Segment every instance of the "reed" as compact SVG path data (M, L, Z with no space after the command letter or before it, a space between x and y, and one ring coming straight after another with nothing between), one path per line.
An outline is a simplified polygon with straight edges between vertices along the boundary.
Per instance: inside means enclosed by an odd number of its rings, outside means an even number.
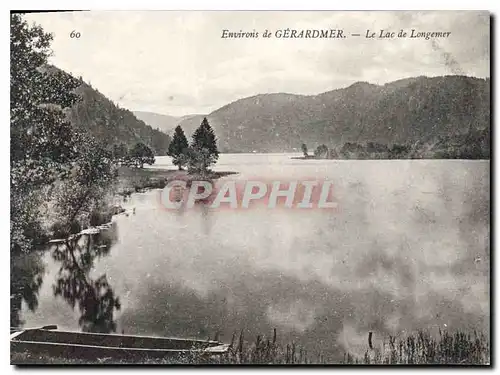
M302 347L295 343L279 344L277 336L277 331L275 328L268 339L263 335L257 335L254 342L245 340L244 332L233 333L229 351L224 355L209 357L197 354L186 354L173 359L146 359L142 364L167 365L171 364L190 365L210 365L214 364L229 365L249 364L266 365L304 365L308 364L377 365L430 365L434 364L461 365L490 365L490 347L489 340L484 334L475 332L471 335L461 331L450 333L446 331L439 331L439 337L434 338L427 331L418 331L414 334L403 337L390 336L378 347L373 345L371 349L367 339L367 348L363 356L357 356L348 352L344 353L343 358L340 362L328 362L325 358L324 353L317 353L313 356ZM80 364L89 362L47 357L33 357L26 353L11 356L11 364ZM126 362L118 362L103 358L92 363L99 364L125 364Z
M381 364L388 365L394 364L421 365L436 364L459 365L490 365L490 346L489 341L485 335L474 331L472 335L461 331L449 332L439 330L439 337L435 338L425 331L418 331L417 333L403 337L397 337L391 336L381 344L380 348L367 349L363 357L359 358L349 353L345 353L344 357L343 364L370 364L377 365Z
M279 344L277 340L277 330L275 328L269 338L262 335L257 335L254 341L246 341L242 330L236 343L236 333L233 334L229 351L224 355L207 359L200 363L223 364L281 364L285 365L300 364L309 364L314 362L308 355L307 351L302 347L293 342L289 344L283 345Z

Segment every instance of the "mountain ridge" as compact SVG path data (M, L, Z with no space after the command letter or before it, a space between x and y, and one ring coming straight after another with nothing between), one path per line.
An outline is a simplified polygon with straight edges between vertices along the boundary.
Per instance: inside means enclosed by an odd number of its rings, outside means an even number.
M275 152L300 150L300 144L305 143L312 149L321 144L336 146L349 142L380 142L386 144L413 142L431 142L439 137L465 133L471 128L481 130L490 126L490 78L480 78L457 75L430 77L421 75L416 77L409 77L378 85L361 80L345 87L311 95L296 94L280 92L259 94L237 99L207 114L189 115L178 117L163 115L167 119L175 118L175 124L171 123L169 134L179 124L189 137L200 124L206 116L219 138L219 147L222 152Z
M349 86L313 95L305 95L278 93L260 94L236 100L217 109L206 116L219 138L219 146L222 152L249 152L254 151L271 152L299 150L302 143L310 144L310 148L323 143L334 145L350 142L361 142L374 141L388 144L429 140L441 136L465 132L471 127L478 129L489 127L490 109L490 79L454 75L433 77L410 77L379 85L363 82L357 82ZM195 124L190 121L182 120L179 125L192 129Z

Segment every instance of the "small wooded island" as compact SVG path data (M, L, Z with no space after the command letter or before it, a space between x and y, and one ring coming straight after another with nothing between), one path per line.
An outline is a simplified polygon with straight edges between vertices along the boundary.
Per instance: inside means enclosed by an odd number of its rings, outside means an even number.
M309 155L307 146L304 142L301 147L304 156L300 157L294 157L293 159L305 160L312 159L377 159L490 159L490 133L489 129L475 129L471 127L466 134L454 134L447 136L440 136L430 140L399 144L398 143L388 144L368 141L364 143L351 142L347 142L342 145L336 145L332 147L322 144L316 147L313 155Z

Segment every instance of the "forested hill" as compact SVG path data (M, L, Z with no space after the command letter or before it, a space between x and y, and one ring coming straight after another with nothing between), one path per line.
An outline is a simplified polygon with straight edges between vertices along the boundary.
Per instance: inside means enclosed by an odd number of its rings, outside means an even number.
M77 88L76 93L81 96L81 100L71 108L68 114L70 120L75 127L88 130L95 138L111 146L115 144L125 144L129 148L133 147L136 143L141 142L153 149L156 155L165 155L167 151L170 140L170 136L145 124L144 122L136 118L132 112L126 109L120 107L90 85L79 79L81 85ZM77 79L64 72L61 76L67 79ZM51 66L46 69L53 72L58 71L63 72L55 67Z
M218 137L220 149L224 152L247 152L252 151L275 152L297 150L304 142L312 149L321 144L332 146L341 146L348 142L360 143L377 142L384 144L423 142L433 144L443 137L466 134L472 129L480 131L490 128L490 80L461 76L444 76L440 77L415 77L396 81L383 85L375 85L363 82L356 83L348 87L310 96L280 93L274 94L263 94L241 99L220 108L207 116ZM183 128L191 126L188 119L179 123Z

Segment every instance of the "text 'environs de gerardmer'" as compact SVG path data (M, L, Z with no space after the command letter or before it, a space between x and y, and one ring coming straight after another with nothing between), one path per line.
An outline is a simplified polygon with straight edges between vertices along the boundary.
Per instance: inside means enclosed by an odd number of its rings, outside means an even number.
M363 33L349 32L343 29L295 29L287 28L285 29L277 29L273 31L269 29L260 32L254 29L250 31L238 30L240 31L234 31L227 29L221 30L221 39L259 39L257 38L267 39L273 38L278 39L345 39L351 37L363 37L366 39L394 39L398 38L417 39L421 39L450 38L451 31L423 31L412 28L407 30L401 29L396 31L388 29L380 29L376 30L366 29Z

